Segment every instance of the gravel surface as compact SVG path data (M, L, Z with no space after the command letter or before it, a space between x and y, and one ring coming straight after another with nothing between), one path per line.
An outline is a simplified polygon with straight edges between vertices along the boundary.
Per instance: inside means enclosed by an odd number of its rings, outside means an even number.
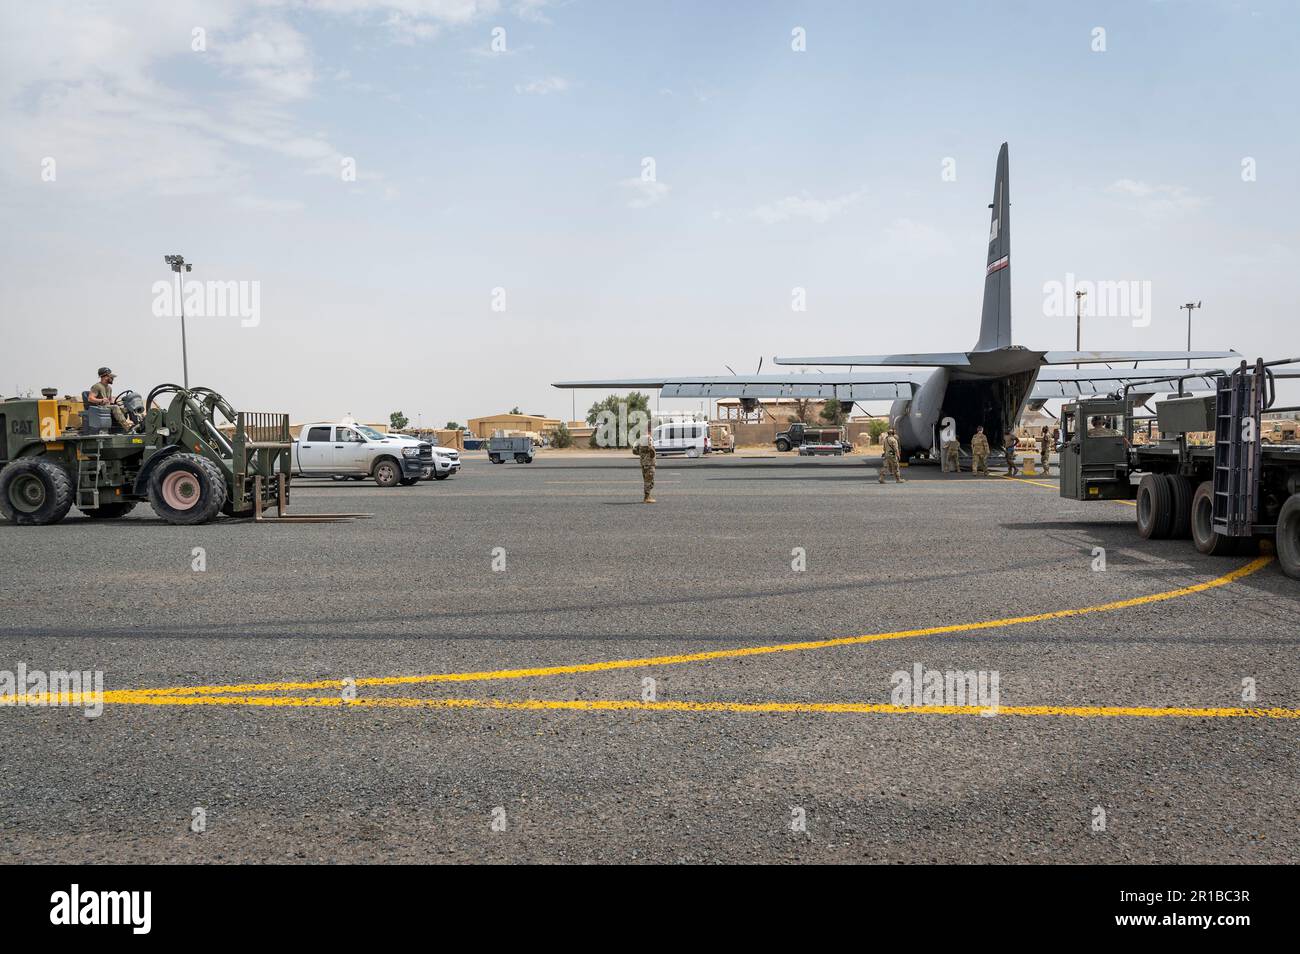
M165 526L144 506L114 524L73 516L53 528L0 527L0 670L103 670L106 690L489 671L724 650L988 620L1139 597L1213 579L1248 561L1199 556L1187 541L1141 542L1130 506L1062 501L1050 487L909 468L907 484L881 486L863 459L744 458L660 463L656 506L641 506L639 470L632 457L560 457L494 467L471 453L460 476L403 489L305 480L294 485L295 511L372 511L374 519L345 524ZM850 712L602 711L114 705L92 720L73 708L0 708L0 849L10 861L459 861L1294 862L1300 859L1300 720ZM506 680L359 686L359 698L641 701L650 677L658 702L889 703L896 670L997 671L1002 705L1241 707L1243 679L1255 679L1259 706L1300 707L1300 587L1271 565L1225 587L1121 610L996 628L705 661ZM206 832L189 831L194 808L206 810ZM286 694L338 698L337 687ZM205 549L206 571L192 570L195 546ZM1095 547L1105 548L1106 571L1093 571Z

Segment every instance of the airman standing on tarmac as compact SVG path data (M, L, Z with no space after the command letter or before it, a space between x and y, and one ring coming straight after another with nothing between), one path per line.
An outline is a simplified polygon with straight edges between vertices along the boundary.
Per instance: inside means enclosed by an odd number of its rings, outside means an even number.
M652 496L655 477L656 463L656 454L651 431L648 429L643 437L638 440L637 449L643 479L644 495L643 503L652 504L656 502Z
M960 473L960 442L955 433L955 432L944 446L944 470L956 473Z
M878 475L878 482L884 485L886 473L891 474L897 483L905 482L900 476L900 464L901 450L895 429L891 426L882 438L882 466Z
M976 431L971 440L971 451L973 460L972 467L972 473L977 473L987 477L990 476L987 463L990 452L990 446L982 425L977 427Z
M1043 426L1041 430L1038 442L1042 470L1044 475L1049 474L1050 466L1051 439L1048 426Z
M90 404L100 406L107 406L115 423L125 431L131 430L133 426L127 419L121 407L114 402L112 387L115 375L109 367L99 367L98 372L99 380L91 386L88 392L88 399Z
M1016 455L1018 444L1018 439L1014 433L1008 434L1005 445L1004 450L1007 467L1007 476L1014 477L1019 473Z

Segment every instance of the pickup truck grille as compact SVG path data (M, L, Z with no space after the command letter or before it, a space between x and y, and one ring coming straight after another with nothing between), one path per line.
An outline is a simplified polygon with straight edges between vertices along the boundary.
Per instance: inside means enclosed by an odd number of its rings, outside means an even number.
M432 461L432 447L430 444L422 443L419 447L419 459L423 461Z

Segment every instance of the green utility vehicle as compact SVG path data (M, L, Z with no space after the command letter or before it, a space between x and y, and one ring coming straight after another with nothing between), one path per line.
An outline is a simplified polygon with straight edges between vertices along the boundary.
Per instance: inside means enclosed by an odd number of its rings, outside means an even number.
M18 397L0 401L0 512L16 525L44 525L60 521L74 505L92 519L120 518L146 499L159 517L171 524L200 524L220 514L261 517L264 506L275 505L282 518L288 503L291 442L287 414L235 411L219 393L207 388L162 384L144 397L126 390L116 400L129 426L118 426L107 407L90 405L86 395L57 397L55 389L44 389L40 399Z
M1286 575L1300 579L1300 444L1268 443L1261 428L1263 411L1296 411L1275 406L1275 378L1297 378L1297 373L1274 371L1277 366L1298 363L1300 358L1265 363L1262 359L1215 378L1215 395L1169 398L1157 404L1155 416L1136 416L1132 394L1151 384L1178 381L1181 392L1184 379L1176 376L1129 383L1122 393L1103 398L1081 400L1063 407L1060 496L1075 500L1135 500L1138 532L1146 539L1190 537L1201 553L1226 555L1253 552L1258 539L1273 538L1278 559ZM1152 439L1146 444L1134 443L1135 429L1145 426ZM1196 446L1188 437L1201 432L1212 435L1212 443Z

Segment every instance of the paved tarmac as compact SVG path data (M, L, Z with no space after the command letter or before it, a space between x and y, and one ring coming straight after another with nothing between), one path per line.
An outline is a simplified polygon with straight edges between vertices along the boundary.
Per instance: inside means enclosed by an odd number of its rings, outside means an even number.
M1141 542L1128 505L1059 500L1053 478L1010 482L908 467L906 484L877 485L873 462L779 457L661 462L655 506L640 504L640 472L632 456L540 456L534 465L493 465L471 454L460 476L405 489L311 480L294 484L294 510L369 510L374 519L343 524L165 526L144 506L116 524L73 517L46 529L0 525L0 671L102 670L109 699L96 719L73 707L0 707L0 850L8 860L49 861L1295 862L1300 859L1300 625L1300 587L1263 560L1201 557L1187 541ZM997 679L997 713L981 716L992 698L895 697L896 683L919 667Z

